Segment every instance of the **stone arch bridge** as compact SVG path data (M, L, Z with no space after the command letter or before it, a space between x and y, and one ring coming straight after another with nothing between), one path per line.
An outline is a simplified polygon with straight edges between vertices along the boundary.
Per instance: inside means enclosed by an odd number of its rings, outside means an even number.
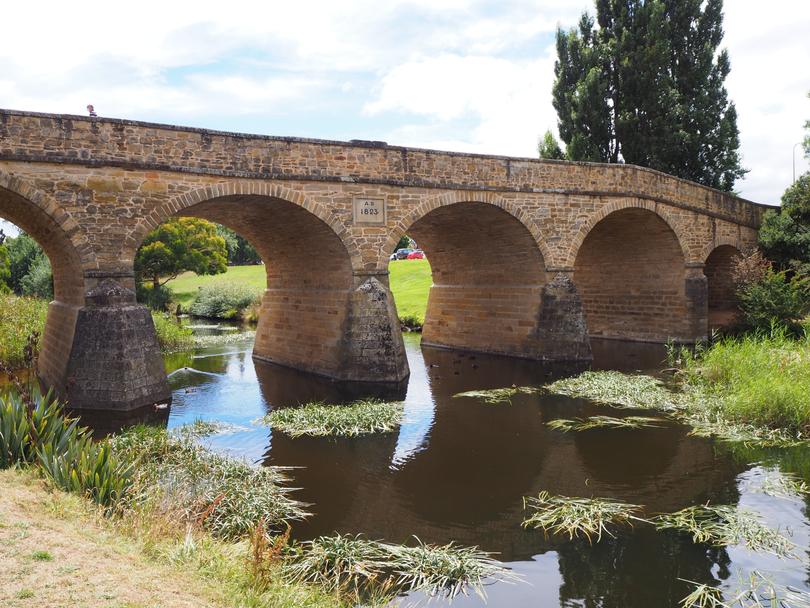
M231 227L253 243L265 262L268 280L253 354L259 358L342 380L398 383L409 375L393 299L388 288L388 257L400 237L408 232L427 253L434 274L422 340L427 344L541 360L589 360L589 336L650 341L694 341L707 335L711 319L733 306L729 272L732 255L754 245L763 206L651 170L631 166L563 162L451 153L389 146L380 142L341 142L247 135L121 120L0 110L0 216L20 226L42 245L54 267L55 299L50 305L39 363L40 377L77 407L131 409L171 398L150 316L134 299L133 259L148 231L174 215L202 217Z

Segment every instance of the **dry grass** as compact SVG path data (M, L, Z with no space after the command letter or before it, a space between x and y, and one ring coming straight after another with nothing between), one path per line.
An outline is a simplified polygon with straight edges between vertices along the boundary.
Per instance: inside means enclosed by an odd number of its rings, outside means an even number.
M0 605L10 608L25 607L72 608L76 606L160 606L164 608L200 608L226 605L216 600L217 593L199 580L149 562L138 551L136 544L121 537L98 523L95 515L81 498L61 492L47 492L43 484L29 473L10 470L0 472L0 560L3 564L3 579L0 583ZM49 555L50 559L37 559L37 555Z

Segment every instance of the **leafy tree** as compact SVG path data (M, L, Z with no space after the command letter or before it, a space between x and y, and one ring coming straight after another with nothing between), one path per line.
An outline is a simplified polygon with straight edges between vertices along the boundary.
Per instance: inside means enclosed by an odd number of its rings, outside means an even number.
M764 253L781 269L810 277L810 172L803 175L785 191L782 197L782 205L779 211L771 210L766 213L759 234L759 244Z
M413 241L408 235L403 235L398 242L395 247L393 253L400 249L405 248L411 248Z
M805 124L805 129L808 130L808 134L805 138L803 142L803 146L805 151L805 155L810 159L810 119ZM810 97L810 93L808 93L808 97Z
M242 237L234 231L223 225L217 224L217 234L225 240L227 251L228 263L232 265L238 265L261 264L261 257L249 241Z
M727 51L717 51L723 36L721 0L596 0L596 20L588 14L583 15L577 28L569 31L558 30L553 102L558 114L560 134L569 159L617 163L626 162L653 168L729 192L746 171L740 166L739 143L735 105L728 100L724 82L730 70Z
M544 135L542 140L538 144L538 153L540 158L545 159L550 159L561 160L566 158L557 140L551 131L547 130Z
M17 237L11 238L7 238L5 244L8 250L10 265L10 272L9 285L13 291L19 295L23 294L22 287L23 278L28 275L34 265L43 258L47 259L44 252L37 242L26 233L22 232Z
M201 275L211 275L225 272L227 268L227 251L225 239L217 234L216 225L203 219L187 217L180 217L165 222L147 235L137 253L135 261L135 270L138 276L150 279L154 290L158 290L162 285L186 271L191 271Z

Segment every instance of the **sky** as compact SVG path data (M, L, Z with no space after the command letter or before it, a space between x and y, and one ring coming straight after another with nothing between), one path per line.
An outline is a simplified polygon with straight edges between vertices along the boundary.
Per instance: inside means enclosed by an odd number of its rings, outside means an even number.
M556 27L573 28L584 10L593 11L593 0L377 0L228 2L147 0L126 4L26 1L3 6L4 28L0 43L0 108L85 115L88 102L94 104L98 115L252 133L344 140L355 139L382 140L391 144L470 152L535 157L538 138L548 129L556 130L556 115L551 102ZM743 163L751 172L736 185L741 197L775 205L792 179L792 147L804 137L804 122L810 119L810 1L806 0L725 0L725 43L733 67L726 85L738 111ZM797 176L810 168L799 147L794 150Z

